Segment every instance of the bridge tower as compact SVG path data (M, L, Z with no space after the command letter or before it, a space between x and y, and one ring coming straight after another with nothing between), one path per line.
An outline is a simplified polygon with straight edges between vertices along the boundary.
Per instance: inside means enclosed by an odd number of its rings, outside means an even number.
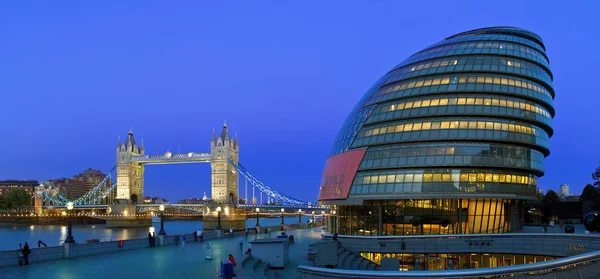
M117 173L117 199L123 203L134 203L132 204L143 203L144 193L144 165L135 162L131 162L131 156L144 155L144 151L143 140L140 148L138 146L134 138L131 128L125 143L121 143L119 138L116 149L117 165L116 169Z
M238 175L237 170L228 162L230 160L237 164L238 162L239 148L237 136L234 139L230 138L229 132L225 121L220 135L217 139L213 130L211 142L211 158L212 180L212 191L211 195L213 200L218 203L231 204L238 204Z

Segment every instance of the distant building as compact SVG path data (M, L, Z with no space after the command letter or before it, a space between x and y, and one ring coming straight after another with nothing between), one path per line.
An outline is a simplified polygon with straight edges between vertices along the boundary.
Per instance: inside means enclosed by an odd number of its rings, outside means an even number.
M581 196L577 195L570 194L566 196L561 196L561 201L566 202L576 202L580 201L580 197Z
M572 195L570 193L570 188L568 184L562 184L561 186L560 184L559 195L560 197L564 197Z
M170 202L166 199L159 197L153 197L148 196L144 197L144 203L149 204L163 204L168 203Z
M37 180L2 180L4 181L0 181L0 196L7 196L9 191L18 189L22 189L26 191L29 195L33 195L35 193L35 189L39 184Z
M183 199L178 201L179 204L202 204L204 203L204 199L198 198L189 198L187 199Z
M69 199L73 200L78 198L82 196L87 192L97 185L103 180L106 175L101 172L101 171L89 168L80 174L76 175L72 178L63 178L51 180L47 182L56 186L61 193ZM112 183L109 179L106 183Z

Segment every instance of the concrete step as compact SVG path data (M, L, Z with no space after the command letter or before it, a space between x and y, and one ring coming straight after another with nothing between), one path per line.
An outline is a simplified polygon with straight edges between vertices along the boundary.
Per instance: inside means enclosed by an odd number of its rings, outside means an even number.
M249 264L250 263L251 263L256 259L250 255L246 256L242 261L241 267L242 266L243 267Z
M342 269L346 267L346 262L352 255L352 253L348 251L344 251L341 256L338 257L338 268L342 268Z
M367 268L365 269L370 270L375 270L376 266L377 266L374 262L368 261Z
M279 274L279 270L275 270L269 269L265 274L268 279L278 279L280 278Z
M255 267L254 270L256 277L252 277L255 278L268 278L266 274L266 269L267 271L269 266L267 263L261 262L260 262L260 264Z
M263 264L261 260L260 259L256 259L252 266L252 268L256 273L257 267L258 269L260 265Z
M270 265L268 262L263 269L263 273L266 278L268 278L268 274L270 270Z
M367 270L367 269L369 262L369 261L361 257L358 267L358 269L363 270Z
M349 267L346 269L357 270L359 269L359 265L362 257L354 255L354 256L350 262Z

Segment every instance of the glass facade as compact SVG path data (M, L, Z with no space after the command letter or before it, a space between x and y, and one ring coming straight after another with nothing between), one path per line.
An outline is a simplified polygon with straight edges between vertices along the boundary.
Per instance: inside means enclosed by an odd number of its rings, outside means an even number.
M511 199L472 199L449 198L443 199L419 200L415 199L401 200L385 200L371 201L362 205L348 206L339 206L337 213L337 232L342 234L372 236L383 235L410 235L433 234L473 234L510 232L517 224L522 203ZM379 218L380 212L382 222L380 227Z
M552 128L554 90L552 86L553 77L542 39L530 31L512 27L491 27L464 32L447 38L416 53L389 71L368 90L351 112L335 140L331 153L332 157L350 150L367 149L353 178L350 190L345 199L322 199L319 203L335 205L338 213L337 231L344 234L381 235L470 233L498 233L511 231L520 226L524 201L535 199L537 179L544 175L544 158L550 154L549 141L554 132Z
M549 256L534 255L512 254L480 253L466 253L444 254L416 254L394 253L381 253L361 252L360 255L378 264L381 263L382 258L397 258L400 262L400 270L406 271L411 270L443 270L462 269L485 268L491 268L524 264L529 264L547 261L556 259L555 257Z

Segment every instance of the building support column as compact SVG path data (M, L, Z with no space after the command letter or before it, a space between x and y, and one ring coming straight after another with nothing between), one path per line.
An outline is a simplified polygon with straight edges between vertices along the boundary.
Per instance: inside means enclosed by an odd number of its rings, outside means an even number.
M525 209L526 203L523 199L521 202L520 213L519 227L515 228L517 229L521 229L523 226L525 222Z
M458 199L458 234L462 234L462 199Z
M379 236L383 235L383 208L381 202L381 200L378 205L378 234Z

